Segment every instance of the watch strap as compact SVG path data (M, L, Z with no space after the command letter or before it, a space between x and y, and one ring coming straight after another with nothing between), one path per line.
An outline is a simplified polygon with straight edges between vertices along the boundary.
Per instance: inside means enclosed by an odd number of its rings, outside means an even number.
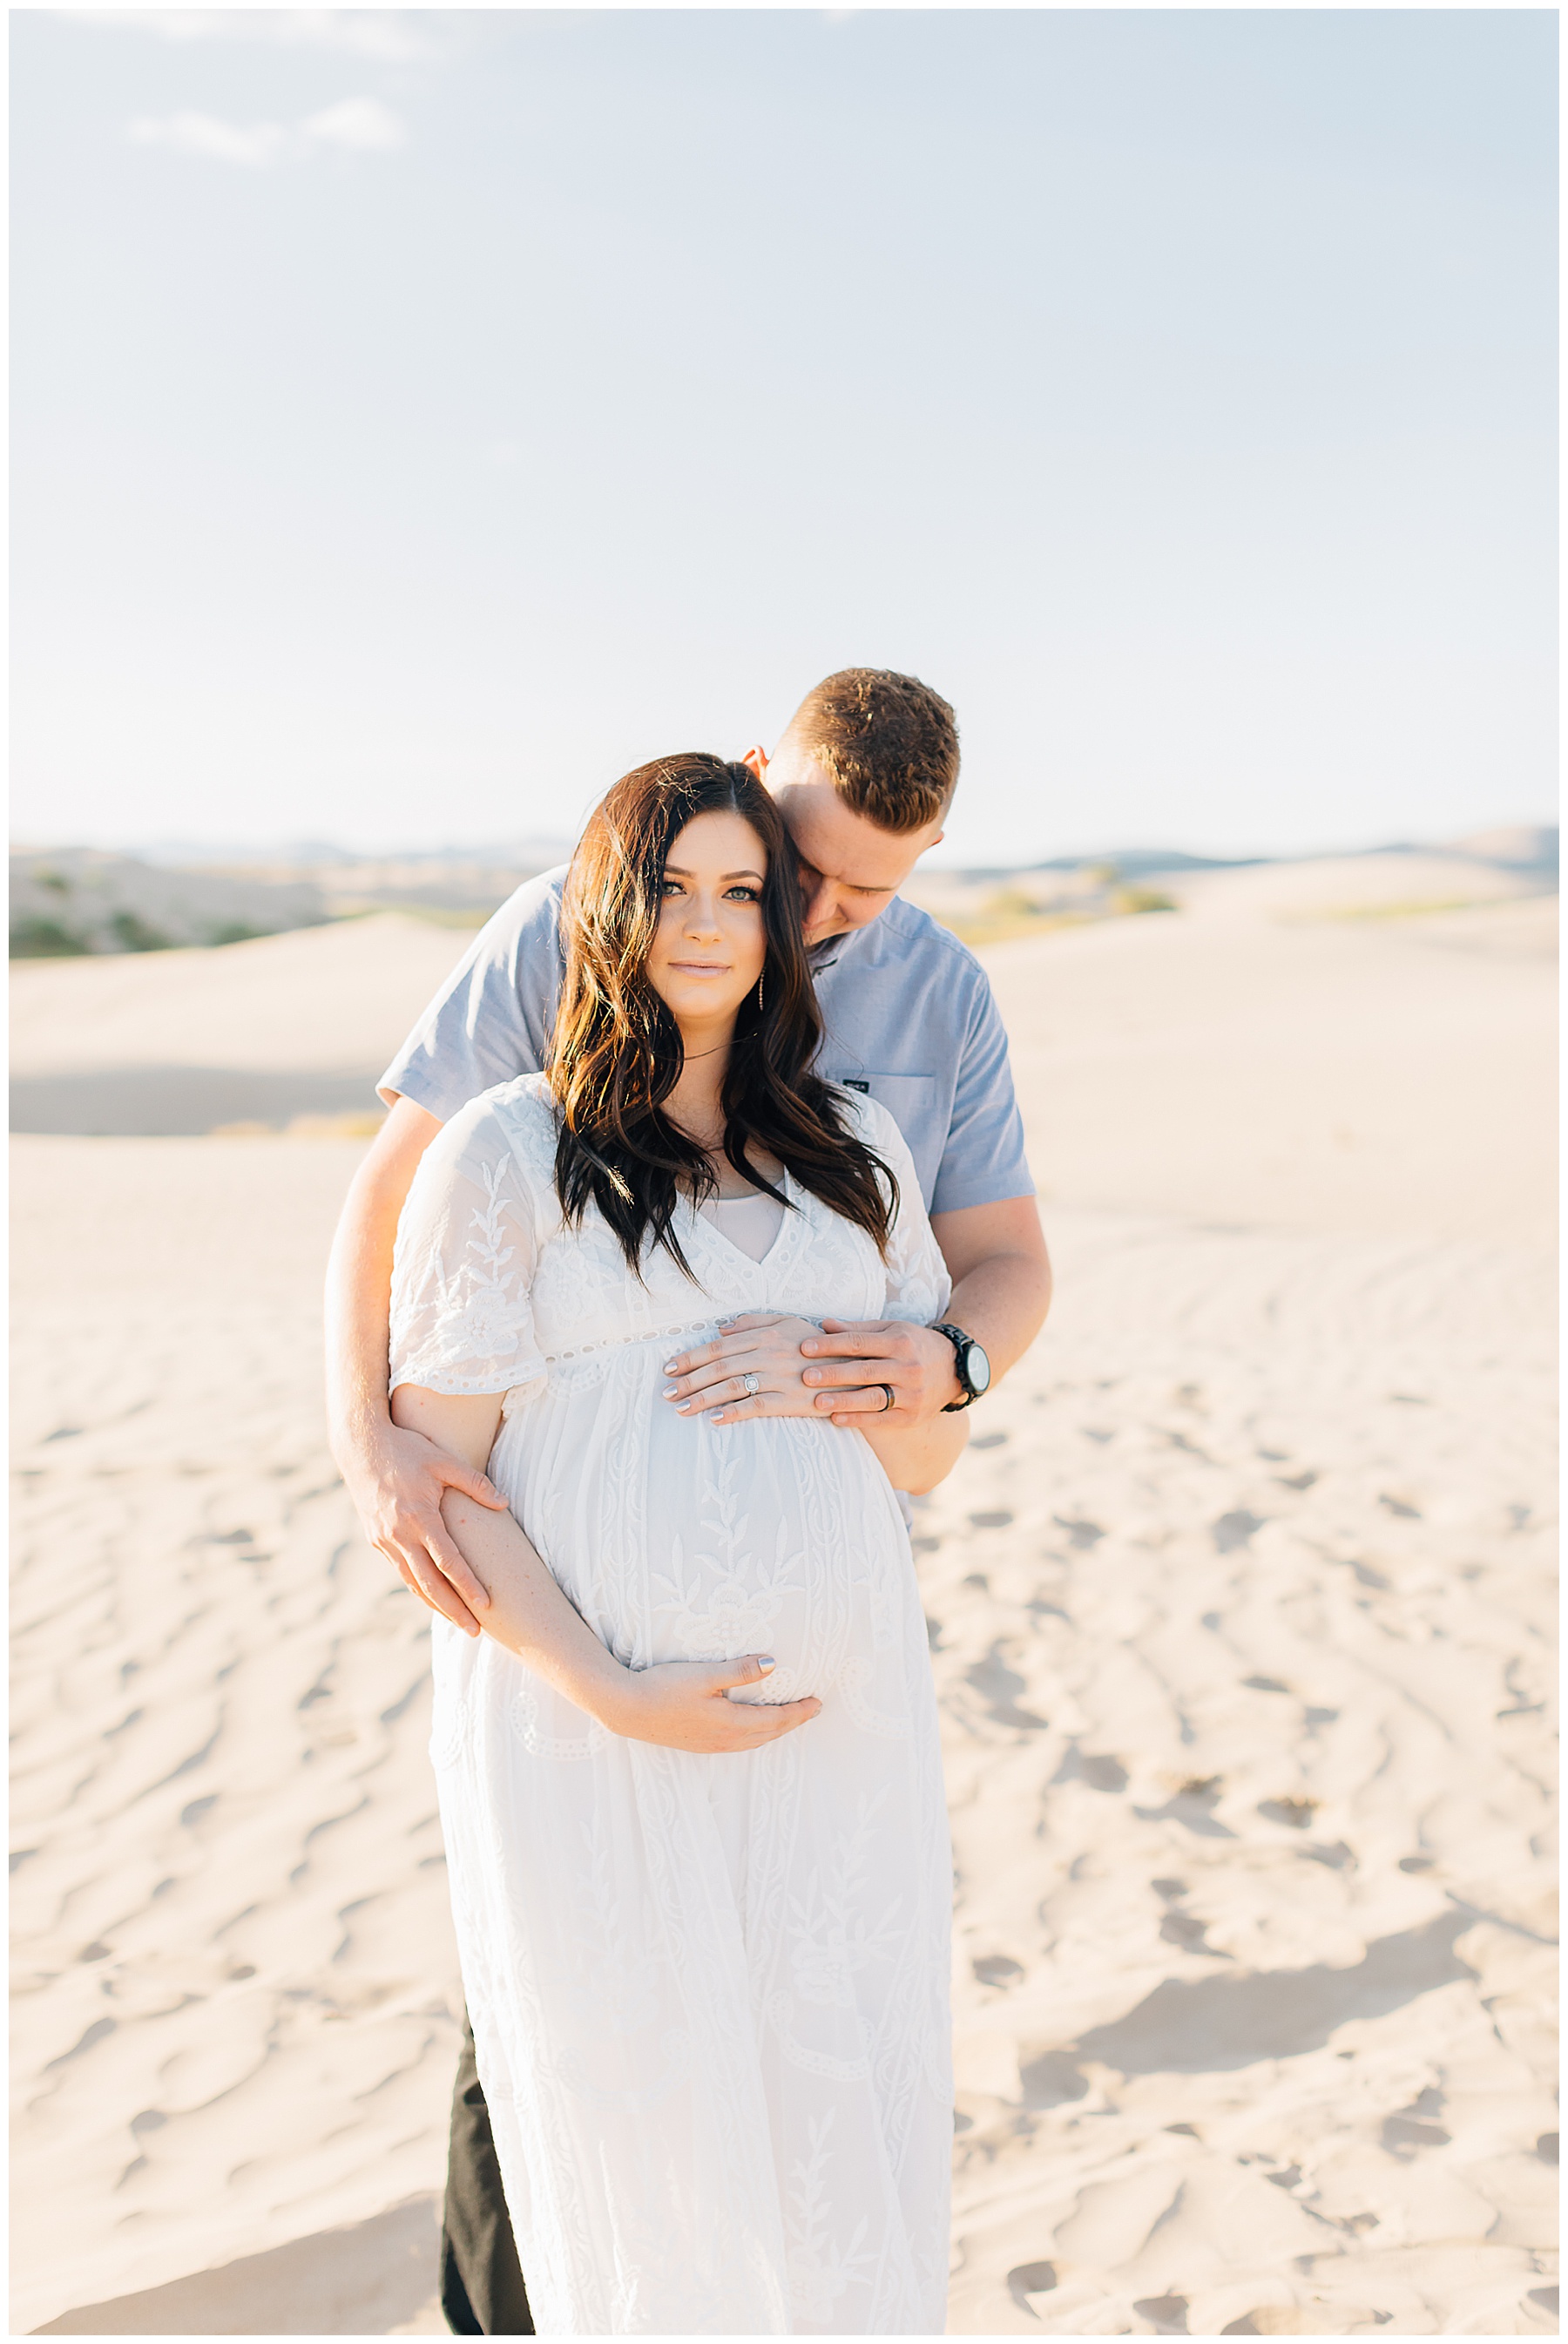
M961 1388L961 1396L958 1401L945 1404L942 1412L959 1412L973 1405L979 1396L970 1383L968 1369L968 1356L973 1339L958 1327L949 1322L934 1322L933 1330L944 1336L952 1343L955 1355L955 1371Z

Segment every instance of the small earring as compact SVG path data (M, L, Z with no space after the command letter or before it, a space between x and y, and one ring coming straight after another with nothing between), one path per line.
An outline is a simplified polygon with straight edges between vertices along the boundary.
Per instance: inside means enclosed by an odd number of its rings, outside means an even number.
M764 1001L765 971L759 975L758 986L758 1005L759 1015L763 1010Z

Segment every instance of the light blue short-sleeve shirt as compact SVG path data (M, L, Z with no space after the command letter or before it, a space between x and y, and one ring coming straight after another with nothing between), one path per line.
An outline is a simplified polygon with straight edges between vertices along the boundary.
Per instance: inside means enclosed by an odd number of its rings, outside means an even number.
M942 1213L1034 1194L1008 1060L1006 1036L985 974L970 950L923 911L897 896L875 921L815 949L810 958L826 1034L817 1069L827 1078L867 1093L890 1109L911 1151L929 1212ZM484 927L379 1081L382 1096L405 1096L443 1122L491 1086L542 1068L565 966L558 922L565 866L519 887Z

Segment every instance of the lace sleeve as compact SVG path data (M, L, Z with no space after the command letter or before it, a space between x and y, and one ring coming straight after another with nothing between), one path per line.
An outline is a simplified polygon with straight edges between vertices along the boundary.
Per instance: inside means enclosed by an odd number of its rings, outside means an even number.
M854 1098L863 1139L892 1170L899 1192L886 1261L887 1289L883 1315L888 1318L929 1326L940 1317L950 1297L951 1282L930 1227L912 1156L890 1112L875 1100L849 1094Z
M529 1383L545 1372L533 1326L530 1290L538 1248L537 1217L530 1182L515 1153L504 1119L488 1099L480 1098L460 1111L433 1141L419 1165L400 1219L395 1250L391 1309L390 1385L412 1384L450 1396L505 1392Z

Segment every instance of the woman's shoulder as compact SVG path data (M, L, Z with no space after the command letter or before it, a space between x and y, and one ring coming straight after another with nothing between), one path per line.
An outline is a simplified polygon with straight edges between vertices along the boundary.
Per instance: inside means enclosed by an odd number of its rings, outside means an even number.
M467 1102L443 1127L442 1140L453 1155L512 1153L531 1167L542 1162L553 1162L556 1137L555 1107L546 1076L530 1073L495 1086Z

